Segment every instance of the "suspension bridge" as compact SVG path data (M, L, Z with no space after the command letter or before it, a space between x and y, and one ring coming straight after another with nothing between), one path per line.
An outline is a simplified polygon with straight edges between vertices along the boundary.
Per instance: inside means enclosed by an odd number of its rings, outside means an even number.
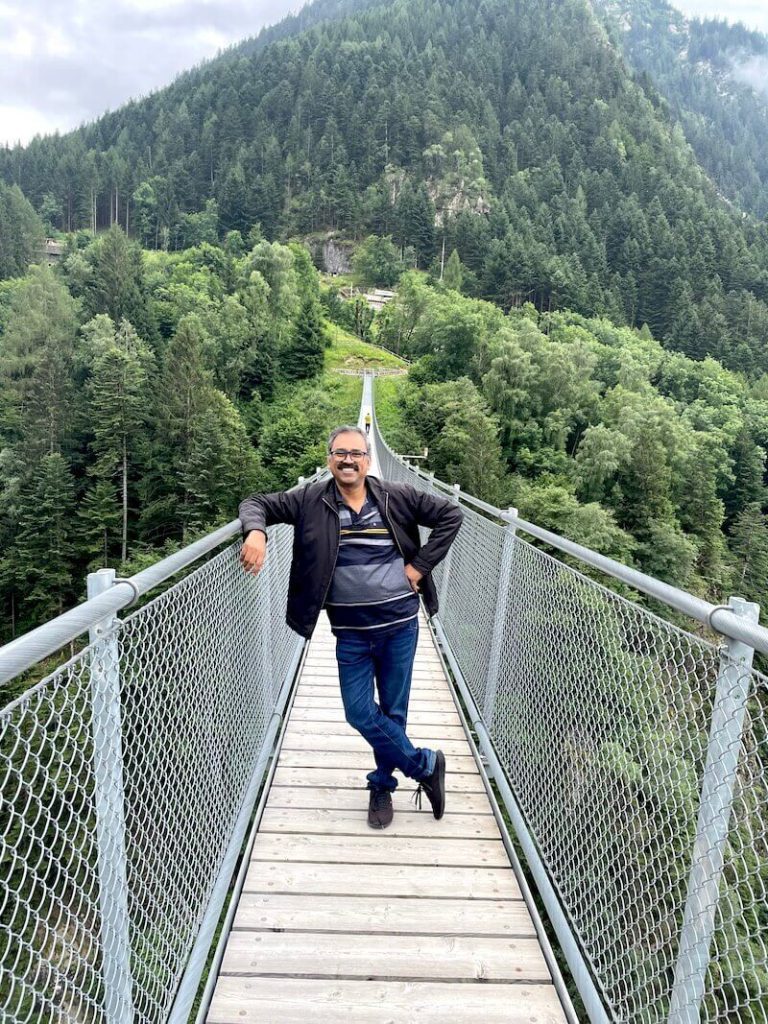
M270 528L269 558L257 579L239 567L239 520L125 581L106 569L89 576L88 601L0 650L0 682L45 665L46 675L0 713L0 1019L5 1024L172 1022L404 1021L606 1022L768 1022L768 680L753 665L754 652L768 653L768 632L757 624L758 608L737 597L718 607L573 543L415 468L388 447L373 420L373 473L460 501L465 525L435 576L441 611L431 623L421 621L408 733L448 755L447 810L440 822L413 807L405 779L395 794L395 823L382 834L367 829L364 778L370 758L366 745L344 722L329 626L323 620L307 645L283 621L292 538L289 527ZM372 378L367 375L360 416L373 409ZM87 644L66 660L58 653L87 634Z

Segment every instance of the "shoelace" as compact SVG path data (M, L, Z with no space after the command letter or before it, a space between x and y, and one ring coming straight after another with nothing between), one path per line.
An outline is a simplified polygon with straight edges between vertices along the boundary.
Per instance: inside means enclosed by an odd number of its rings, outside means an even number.
M419 783L418 788L414 792L412 797L412 801L416 806L419 811L422 809L422 795L424 791L421 783Z

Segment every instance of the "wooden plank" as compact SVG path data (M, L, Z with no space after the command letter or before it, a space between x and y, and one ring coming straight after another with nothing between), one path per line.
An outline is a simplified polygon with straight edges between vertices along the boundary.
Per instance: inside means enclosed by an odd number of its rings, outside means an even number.
M445 679L417 679L412 682L411 694L416 694L420 693L439 694L445 699L450 695L450 689L448 683ZM330 690L340 692L340 684L338 678L324 675L307 673L302 675L302 680L297 690L303 690L307 687Z
M367 772L356 769L337 767L313 768L299 768L284 766L282 759L278 764L273 781L273 792L279 790L279 803L284 806L305 806L304 788L310 789L317 799L345 799L344 794L350 792L356 800L360 791L367 787L366 776ZM448 770L447 776L447 792L462 793L462 809L472 813L477 812L488 805L482 780L477 771L462 774ZM399 782L400 786L395 795L395 802L404 796L408 801L417 784L413 781L400 777ZM479 803L463 803L470 796ZM329 802L321 806L337 806ZM320 798L321 793L330 794L326 797ZM370 763L367 771L373 770Z
M343 751L290 749L282 748L279 761L280 765L285 767L336 768L358 768L368 772L374 769L372 751L352 750ZM452 755L447 761L447 772L474 773L478 771L473 757L468 755Z
M321 975L328 977L451 979L461 981L510 981L547 982L551 977L537 940L478 937L402 935L388 945L382 957L382 938L357 933L327 934L322 936L322 957L318 956L319 938L315 933L232 932L221 968L224 975Z
M243 891L254 893L276 893L318 895L354 895L363 887L367 896L436 898L454 895L458 891L467 899L520 900L521 896L514 873L510 867L496 869L389 865L377 865L375 870L356 872L353 864L322 864L251 862Z
M338 678L338 665L335 658L324 662L306 659L302 669L302 676L309 675L328 676L334 678ZM427 662L421 663L414 661L413 678L436 679L442 680L446 678L442 668L439 664L433 665Z
M459 992L452 983L409 981L328 980L285 978L237 978L225 977L220 979L207 1018L213 1024L265 1024L305 1024L309 1019L315 1024L336 1024L345 1017L356 1024L387 1024L417 1020L422 1024L445 1024L446 1020L461 1020L462 1024L532 1024L560 1024L566 1019L552 986L511 986L507 984L489 983L462 986Z
M279 807L270 797L259 828L261 835L271 832L290 833L309 833L329 835L371 835L371 830L367 823L368 794L364 791L357 796L357 807ZM433 817L428 819L414 807L411 801L400 802L394 801L395 812L392 824L386 830L388 836L407 837L439 835L447 838L496 839L500 837L498 826L492 814L447 814L437 823ZM451 798L452 805L456 802Z
M318 658L310 655L304 662L303 671L309 673L325 674L334 676L338 674L338 663L335 655L324 658ZM432 659L417 655L414 661L414 674L444 678L445 674L441 663L438 658Z
M311 698L315 700L332 701L340 698L340 689L338 685L331 686L303 683L297 689L296 699ZM411 691L409 706L413 706L414 701L445 706L456 707L449 689L435 690Z
M291 723L305 722L337 724L345 723L344 713L340 700L338 705L332 708L310 708L294 705L291 714ZM461 721L456 711L412 711L409 707L408 720L409 725L424 725L457 728L461 728Z
M357 786L339 788L321 785L314 787L306 786L274 785L267 803L267 807L311 811L332 810L356 813L367 808L369 796L365 776L357 774ZM447 793L450 804L447 813L463 817L472 816L494 817L485 793L481 789L463 790L452 787L449 780ZM395 814L420 813L414 804L415 786L407 782L402 782L393 799Z
M242 893L233 924L233 930L269 930L331 932L357 931L370 934L405 933L428 935L491 935L533 939L535 933L527 908L522 901L371 897L367 896L314 896Z
M308 721L292 716L287 731L293 736L305 735L312 736L323 736L360 735L342 717L340 721ZM449 739L466 741L466 735L463 728L459 725L424 724L414 723L409 720L407 731L412 740L417 737L436 739Z
M300 733L289 727L285 732L282 750L320 750L328 752L369 752L370 756L371 749L362 736L351 731L347 735L307 734ZM424 738L420 741L427 747L440 747L448 758L452 755L467 756L469 749L467 739L454 740L448 739L444 741L439 737Z
M444 702L453 700L447 685L439 687L426 687L416 686L411 689L410 700L439 701ZM338 683L326 685L315 682L309 682L297 688L297 696L313 695L333 699L341 696L340 687Z
M261 833L257 834L250 860L270 860L337 863L380 864L445 865L475 867L506 867L509 863L502 840L481 840L440 838L439 822L432 818L435 829L434 838L401 838L388 835L388 830L361 836L348 836L341 843L337 837L324 835Z
M324 688L322 693L314 693L299 687L292 707L307 709L317 708L338 710L342 708L340 689L336 689L336 693L329 693ZM431 693L423 697L417 694L411 693L409 704L409 710L421 710L436 714L443 713L458 713L456 704L450 695L439 696Z

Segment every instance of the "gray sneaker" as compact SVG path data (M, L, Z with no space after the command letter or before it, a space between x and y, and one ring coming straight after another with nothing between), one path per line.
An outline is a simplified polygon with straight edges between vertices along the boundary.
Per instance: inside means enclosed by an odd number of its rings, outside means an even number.
M368 826L377 829L383 829L390 825L393 819L393 808L391 792L384 788L369 786L370 791L368 813Z

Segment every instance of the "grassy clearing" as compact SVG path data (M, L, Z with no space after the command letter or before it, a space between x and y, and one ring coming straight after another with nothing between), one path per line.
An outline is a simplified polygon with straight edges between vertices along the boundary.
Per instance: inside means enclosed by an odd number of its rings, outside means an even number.
M325 371L343 369L357 370L382 368L393 369L407 369L407 364L397 356L385 350L361 340L354 335L335 324L326 321L326 331L332 345L325 350Z
M398 403L398 397L407 381L407 377L377 377L374 383L374 399L377 421L382 434L390 445L396 444L402 429L402 411Z
M347 288L355 286L356 282L355 275L351 272L344 274L338 274L334 275L322 272L320 272L320 278L321 286L327 289L334 287L338 289L343 288Z
M343 423L357 423L362 395L362 377L341 375L327 369L323 374L321 379L323 388L327 393L334 410L334 423L329 426L333 426Z

